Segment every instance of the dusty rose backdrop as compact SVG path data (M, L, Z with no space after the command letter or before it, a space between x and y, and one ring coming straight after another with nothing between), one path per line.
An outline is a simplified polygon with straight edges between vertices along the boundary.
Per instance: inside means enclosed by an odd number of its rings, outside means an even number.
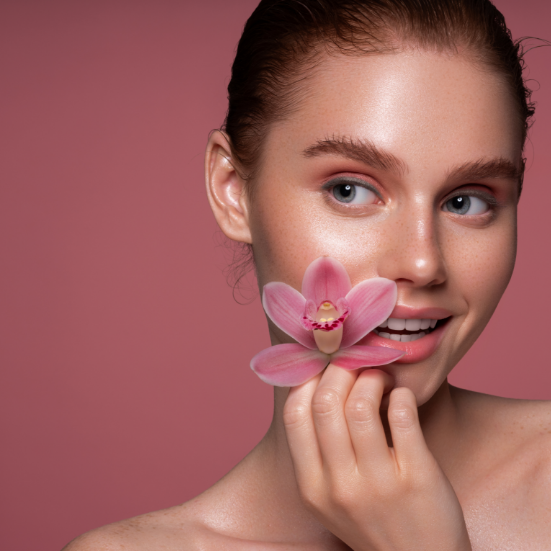
M247 307L235 304L222 272L228 261L203 191L203 151L209 131L222 123L231 60L240 31L257 0L163 0L11 1L0 1L0 172L0 299L1 513L0 548L8 550L58 550L79 533L109 522L183 502L213 484L250 450L267 429L271 415L271 388L260 382L247 367L252 355L269 344L259 299ZM519 258L513 281L486 332L452 375L453 384L509 397L551 399L549 348L551 206L551 49L538 49L527 55L531 77L539 81L537 122L532 130L525 190L520 207ZM551 4L546 0L497 0L516 36L529 35L551 38Z

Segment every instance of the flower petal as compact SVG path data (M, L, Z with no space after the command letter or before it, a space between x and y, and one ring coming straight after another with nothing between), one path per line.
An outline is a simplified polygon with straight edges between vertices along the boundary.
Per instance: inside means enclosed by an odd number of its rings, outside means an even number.
M273 346L262 351L253 357L250 364L251 368L264 382L276 386L291 387L304 383L322 371L329 364L329 356L317 350L309 350L298 344L282 344Z
M334 304L337 304L338 299L345 297L351 288L351 283L347 272L343 265L336 260L330 257L320 257L311 263L306 270L302 284L302 294L307 299L313 300L317 309L323 301L330 301Z
M352 370L364 367L371 367L390 363L398 359L404 355L404 352L385 347L365 346L353 346L346 349L342 349L331 355L331 363L337 366L348 370Z
M317 328L318 325L316 321L317 310L313 301L309 299L306 303L305 308L301 322L303 327L308 331L312 331Z
M311 349L317 348L312 332L305 329L302 323L306 301L302 295L294 288L284 283L278 282L272 282L265 285L263 291L263 307L270 319L282 330L304 346Z
M346 296L350 309L350 314L344 325L344 333L341 348L346 348L354 344L388 318L394 308L397 298L397 287L394 281L384 278L374 278L364 281L355 286Z

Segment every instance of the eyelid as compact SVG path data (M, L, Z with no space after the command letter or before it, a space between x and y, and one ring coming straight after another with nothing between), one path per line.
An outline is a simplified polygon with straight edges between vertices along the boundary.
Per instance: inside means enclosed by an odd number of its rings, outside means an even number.
M455 197L466 196L472 196L482 200L488 203L491 208L499 207L502 204L490 193L481 191L474 189L465 188L457 190L446 197L442 203L442 207L449 201Z
M372 184L361 178L352 176L339 176L332 178L323 184L322 187L325 191L335 187L340 184L349 183L363 187L371 191L376 194L379 199L382 200L381 194L377 188Z

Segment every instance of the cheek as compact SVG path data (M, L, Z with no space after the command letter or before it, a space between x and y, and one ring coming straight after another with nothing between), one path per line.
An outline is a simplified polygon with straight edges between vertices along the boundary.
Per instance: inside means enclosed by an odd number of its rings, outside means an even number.
M300 290L301 278L297 277L300 269L304 269L300 260L305 244L302 240L298 243L294 236L304 233L303 220L300 212L299 201L291 201L284 188L278 193L279 186L269 186L267 182L258 182L259 187L250 210L250 225L252 237L252 243L258 280L261 287L269 281L284 281ZM275 187L275 191L269 188Z
M516 254L516 221L512 215L501 223L486 229L479 230L462 235L458 232L449 240L446 253L450 274L450 278L461 291L462 296L468 304L468 315L473 321L482 330L493 313L510 280L514 266Z
M319 194L305 190L289 190L285 193L275 192L265 189L265 193L258 195L251 213L251 228L258 279L261 286L270 281L284 281L300 290L303 276L306 269L311 262L321 256L331 256L345 265L353 282L378 275L376 266L372 260L377 257L376 252L384 240L384 233L380 221L372 220L368 222L330 215L321 200Z
M250 222L253 246L258 279L261 286L270 281L284 281L298 289L301 287L302 276L307 266L316 256L316 221L307 215L308 211L305 207L305 201L293 196L285 186L266 186L256 195L251 211Z

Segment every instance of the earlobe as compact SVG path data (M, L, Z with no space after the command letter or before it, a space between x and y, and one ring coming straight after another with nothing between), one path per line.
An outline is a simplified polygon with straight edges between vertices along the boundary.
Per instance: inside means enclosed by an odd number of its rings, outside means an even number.
M229 238L235 241L247 243L252 243L248 217L248 203L246 191L246 182L236 169L233 160L229 141L225 134L220 131L214 131L210 136L207 146L205 160L205 172L207 196L212 210L216 220L223 233Z

